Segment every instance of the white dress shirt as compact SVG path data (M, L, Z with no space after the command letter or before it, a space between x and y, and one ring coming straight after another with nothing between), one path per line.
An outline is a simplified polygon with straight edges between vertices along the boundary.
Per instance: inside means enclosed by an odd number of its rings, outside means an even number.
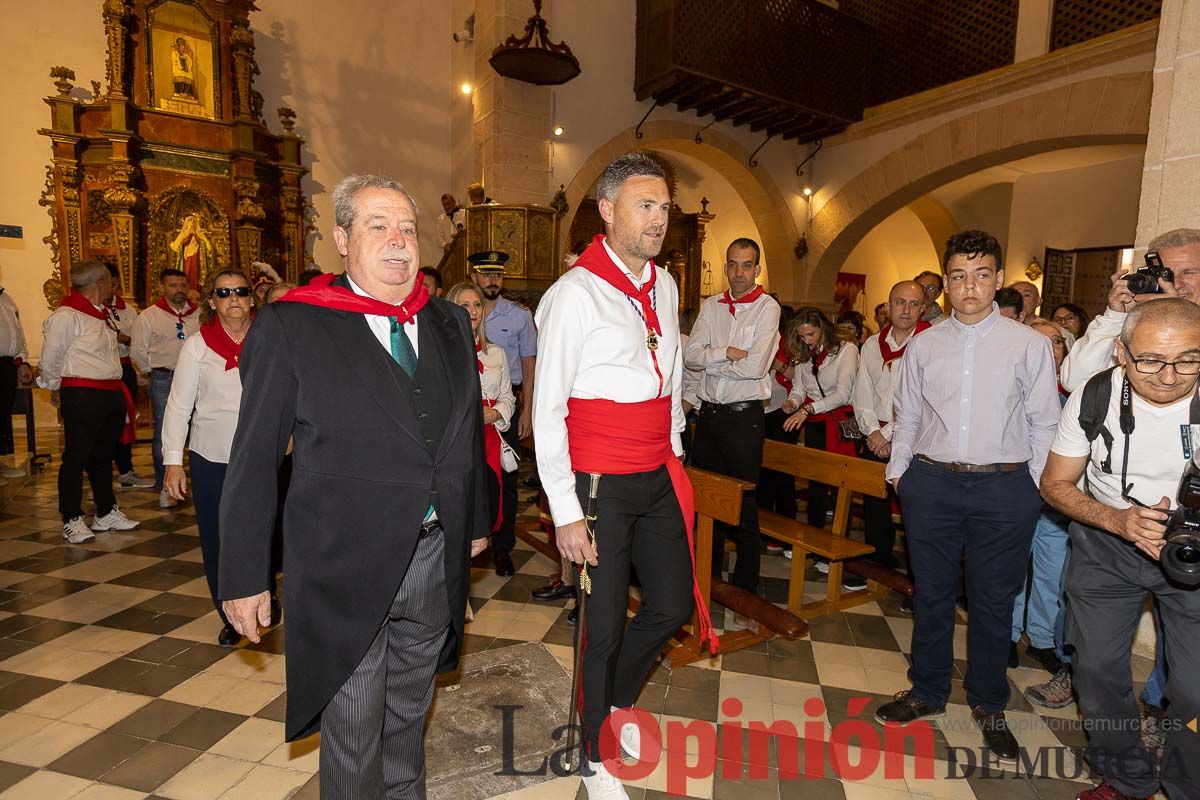
M672 396L671 446L675 455L682 455L681 433L686 425L681 404L683 363L678 325L678 288L666 269L655 267L654 303L662 329L657 350L652 353L646 346L646 327L637 302L582 267L570 268L547 291L539 303L536 315L540 347L536 365L533 410L533 424L539 473L555 525L561 526L584 519L576 494L568 444L566 420L568 398L605 399L621 403L638 403L664 396ZM649 261L638 276L633 276L604 242L605 253L638 289L651 277ZM662 380L662 388L651 357L656 357Z
M1060 379L1064 388L1070 393L1083 387L1091 376L1116 364L1115 346L1128 313L1106 308L1105 312L1093 319L1082 336L1071 345L1061 368Z
M698 396L702 402L720 404L769 399L773 380L769 370L778 348L780 307L774 299L764 293L750 303L732 305L734 313L729 312L731 306L719 303L723 295L718 294L704 300L684 353L685 367L703 372L698 389ZM750 355L738 361L728 360L727 350L730 346L747 351Z
M185 440L189 449L210 462L228 463L231 446L237 425L242 388L239 369L226 369L226 359L209 348L200 333L188 337L181 349L164 414L162 437L163 463L167 465L182 465Z
M690 404L692 408L697 408L700 404L698 391L702 373L688 368L685 364L683 369L681 391L681 400ZM681 347L685 352L689 341L689 335L680 333Z
M174 369L185 339L200 330L199 310L183 318L183 339L179 338L178 318L155 305L151 305L139 314L134 322L131 337L130 355L135 365L145 373L153 369Z
M365 319L372 332L388 354L391 355L391 318L387 316L364 314ZM402 327L409 339L415 353L419 358L418 327L417 329L419 313ZM355 294L366 297L372 297L354 282L347 272L346 279L351 289ZM400 302L392 305L400 306Z
M515 399L505 353L498 345L492 343L475 355L483 365L484 371L480 376L482 399L495 401L494 409L500 413L500 419L493 424L500 433L508 430L515 407Z
M134 325L139 314L132 304L126 301L125 308L120 310L114 307L106 306L108 314L113 321L119 334L128 335L132 339ZM131 345L118 343L119 354L122 359L131 358Z
M67 307L59 307L45 322L43 328L43 348L39 364L40 372L37 382L43 388L55 391L60 389L62 377L73 377L100 380L120 379L122 375L116 333L105 320L96 318Z
M836 352L829 352L814 377L811 360L796 365L792 392L788 398L798 406L803 404L805 397L810 398L814 414L821 414L851 403L859 359L859 349L851 342L843 342Z
M443 213L437 218L437 233L439 244L444 248L453 238L456 233L460 230L465 223L465 212L462 208L458 208L450 215Z
M917 453L937 461L978 464L1027 462L1032 481L1038 485L1061 413L1053 355L1049 339L1019 322L1002 317L994 302L992 314L976 324L963 324L954 313L945 323L929 328L907 345L894 394L894 425L891 454L886 473L888 481L901 477Z
M896 381L903 355L885 366L877 332L864 343L860 355L859 364L852 397L852 404L858 424L864 436L879 431L887 441L892 439L893 401ZM893 352L900 348L891 329L886 340ZM905 351L915 333L911 332L905 342Z
M19 309L10 294L0 288L0 356L5 356L27 362L26 342L19 316Z

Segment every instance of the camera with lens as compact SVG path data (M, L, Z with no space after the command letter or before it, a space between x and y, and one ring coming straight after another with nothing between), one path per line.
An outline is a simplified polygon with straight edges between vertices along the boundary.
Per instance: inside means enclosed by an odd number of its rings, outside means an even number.
M1128 275L1126 279L1129 291L1134 295L1145 294L1160 294L1164 292L1158 281L1164 279L1169 282L1174 282L1174 275L1172 270L1164 265L1161 258L1157 252L1152 251L1145 254L1146 266Z
M1200 585L1200 466L1196 462L1200 455L1198 451L1188 463L1181 480L1177 496L1179 506L1171 512L1167 523L1166 540L1160 555L1162 565L1168 577L1181 584L1189 586Z

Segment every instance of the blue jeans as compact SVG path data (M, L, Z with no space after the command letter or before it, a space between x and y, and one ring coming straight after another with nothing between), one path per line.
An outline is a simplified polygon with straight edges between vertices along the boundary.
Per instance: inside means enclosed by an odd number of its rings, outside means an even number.
M1154 614L1156 631L1156 647L1154 668L1145 685L1140 697L1143 702L1161 709L1164 705L1164 693L1167 680L1167 668L1164 653L1164 636L1160 608L1155 602Z
M1069 546L1067 527L1069 519L1047 508L1038 518L1032 545L1032 579L1026 602L1026 591L1019 592L1015 601L1012 620L1012 641L1019 641L1023 629L1028 635L1031 646L1040 649L1054 648L1059 660L1069 661L1063 650L1063 597L1062 582Z
M162 436L163 418L173 379L173 372L165 372L153 370L150 375L150 395L154 424L152 450L155 478L155 488L161 490L163 486L164 468L162 450Z

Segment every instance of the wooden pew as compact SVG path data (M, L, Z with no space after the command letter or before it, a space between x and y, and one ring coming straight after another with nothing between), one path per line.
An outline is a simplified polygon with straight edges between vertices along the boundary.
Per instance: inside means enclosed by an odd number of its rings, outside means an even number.
M858 493L882 498L887 496L885 464L779 442L768 440L764 443L763 467L810 481L823 483L840 489L834 511L832 532L765 510L759 510L760 529L763 534L792 547L793 554L789 590L788 609L803 618L808 619L868 602L886 594L889 589L867 575L868 589L844 593L842 587L843 561L871 554L874 548L848 538L852 493ZM825 558L829 563L826 599L820 601L804 602L804 577L809 556Z

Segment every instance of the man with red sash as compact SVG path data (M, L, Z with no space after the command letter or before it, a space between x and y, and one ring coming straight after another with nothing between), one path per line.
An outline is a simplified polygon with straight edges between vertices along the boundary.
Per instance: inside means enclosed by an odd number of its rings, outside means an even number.
M590 800L620 800L628 796L604 761L620 754L600 751L600 731L611 709L632 707L665 642L691 617L696 591L691 537L694 515L691 489L681 462L684 419L681 404L682 362L677 314L679 291L667 272L650 261L661 249L671 202L661 166L644 154L633 153L616 158L605 170L597 185L598 206L607 232L596 237L574 265L544 295L535 314L542 346L537 360L533 419L539 471L556 529L556 545L565 558L588 568L592 589L582 620L579 704L583 731L583 782ZM625 630L630 564L637 568L642 583L641 608ZM594 548L583 517L589 495L590 474L599 474ZM635 726L625 725L620 733L622 747L636 758L639 744ZM701 638L716 644L704 605L698 604Z
M693 465L755 484L759 483L765 432L764 402L771 397L771 365L779 340L779 304L756 283L761 271L760 248L753 239L738 238L727 247L725 269L729 289L704 301L684 352L685 366L703 373L698 388L700 403L692 461ZM737 552L731 583L751 593L757 593L761 545L755 492L743 494L740 525L736 530ZM719 522L713 537L713 574L719 576L724 558L724 540L733 527Z
M112 460L118 440L131 441L136 412L123 382L116 328L102 306L112 292L111 276L102 261L91 259L74 265L69 274L73 289L44 324L44 339L38 384L52 392L52 400L62 411L64 447L58 478L59 506L63 521L63 539L74 545L95 539L92 531L131 530L139 524L125 516L116 505L112 480ZM97 510L90 529L84 521L82 475L86 469Z
M342 800L425 797L423 726L433 694L435 674L455 667L463 640L470 557L486 548L489 525L481 391L473 334L464 309L429 295L420 277L416 205L400 184L380 176L352 176L341 181L333 191L334 241L343 257L346 274L321 276L261 309L245 342L239 365L244 390L221 504L219 594L232 626L255 643L270 620L271 547L278 499L277 471L291 439L293 472L283 507L287 675L286 737L289 741L321 729L320 766L322 796Z
M188 337L200 329L198 307L188 300L189 281L186 275L178 269L165 269L160 272L160 293L158 299L136 318L131 337L130 354L134 363L141 371L149 373L151 406L154 419L152 450L155 478L154 488L160 492L159 507L170 508L179 504L163 487L162 423L176 365L184 342Z
M859 427L865 438L858 441L858 456L887 463L891 450L894 388L902 356L911 338L932 325L921 318L924 310L925 293L920 284L907 280L896 283L890 290L887 308L890 321L866 341L862 347L852 399L852 404ZM893 553L896 531L893 519L894 504L891 498L879 498L863 496L865 539L876 551L868 558L893 569L898 564ZM911 613L911 600L906 598L901 610Z

